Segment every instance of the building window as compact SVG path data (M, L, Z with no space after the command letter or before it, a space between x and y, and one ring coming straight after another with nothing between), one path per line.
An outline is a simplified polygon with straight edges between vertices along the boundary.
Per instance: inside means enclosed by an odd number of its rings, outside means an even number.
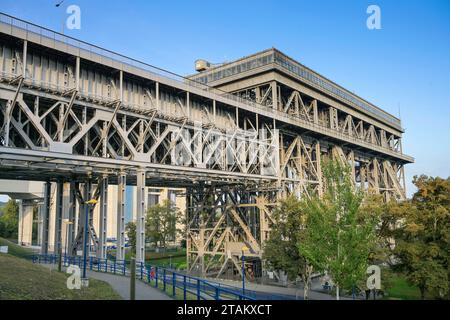
M160 195L156 194L149 193L148 196L148 206L153 206L159 203L159 196Z
M174 190L168 190L168 198L170 202L174 205L176 205L176 191Z

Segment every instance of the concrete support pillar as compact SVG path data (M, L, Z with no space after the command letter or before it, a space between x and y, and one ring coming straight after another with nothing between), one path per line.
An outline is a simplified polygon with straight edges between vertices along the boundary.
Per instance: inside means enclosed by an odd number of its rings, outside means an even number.
M118 177L118 194L117 201L118 199L117 206L117 246L116 259L121 260L125 260L125 213L126 191L126 174L123 172L121 172Z
M101 182L100 189L100 203L99 201L100 208L99 239L99 243L97 253L97 257L100 258L105 259L107 255L107 220L108 198L108 176L104 176Z
M50 214L51 198L50 200L51 194L51 183L47 181L44 185L44 202L41 214L42 216L42 231L41 254L47 254L48 252L48 248L49 228L49 218Z
M53 246L55 255L56 254L60 254L59 253L62 248L62 225L63 203L63 182L58 181L56 187L56 212L55 217L54 240L54 246Z
M31 246L32 244L33 217L33 213L34 205L32 201L25 200L21 200L19 203L19 222L18 241L19 245L27 246Z
M136 211L137 215L136 224L136 262L145 262L145 202L146 178L146 174L144 170L139 170L137 173L137 206Z
M38 222L37 228L38 232L37 237L37 244L40 246L42 246L42 241L43 221L42 216L43 208L43 204L41 201L37 206L38 211L37 212L37 224Z

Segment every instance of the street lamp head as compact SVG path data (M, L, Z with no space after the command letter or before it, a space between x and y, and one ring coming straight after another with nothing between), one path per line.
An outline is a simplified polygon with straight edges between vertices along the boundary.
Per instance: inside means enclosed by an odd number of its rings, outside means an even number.
M94 205L98 202L96 199L92 199L85 202L87 203L85 204Z

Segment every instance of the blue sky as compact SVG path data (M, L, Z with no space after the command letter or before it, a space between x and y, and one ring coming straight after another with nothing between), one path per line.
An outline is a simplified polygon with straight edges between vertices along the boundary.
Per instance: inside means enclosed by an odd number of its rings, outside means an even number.
M231 60L274 46L293 58L398 117L400 111L403 126L406 130L403 141L404 152L415 157L416 163L406 167L408 194L414 191L411 181L413 175L422 174L446 177L450 176L450 1L382 1L378 0L330 1L116 1L89 1L67 0L58 8L54 5L61 0L2 0L1 11L59 31L68 15L64 12L68 5L75 4L81 8L81 30L65 30L66 34L110 49L180 74L193 74L194 59L204 58L212 62ZM366 28L367 8L371 3L381 7L381 30L370 30Z

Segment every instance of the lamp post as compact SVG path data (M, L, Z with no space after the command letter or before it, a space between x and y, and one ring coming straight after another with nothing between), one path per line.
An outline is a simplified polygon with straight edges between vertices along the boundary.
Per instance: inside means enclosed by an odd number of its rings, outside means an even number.
M245 294L245 251L246 251L249 249L245 246L243 246L242 249L242 257L241 255L242 261L242 290L244 296Z
M68 219L63 219L63 221L62 221L65 226L66 239L65 240L65 254L67 257L68 245L69 231L68 228L70 227L68 226L73 224L73 222Z

